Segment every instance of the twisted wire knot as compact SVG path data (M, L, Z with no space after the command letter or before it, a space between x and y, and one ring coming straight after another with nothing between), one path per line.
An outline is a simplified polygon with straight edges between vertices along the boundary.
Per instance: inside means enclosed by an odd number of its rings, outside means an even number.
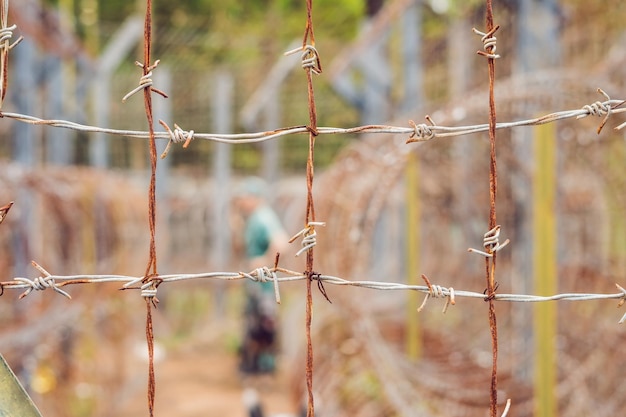
M52 288L56 292L70 299L72 298L68 293L60 289L57 285L52 277L48 276L44 276L42 277L38 277L32 280L27 278L15 278L15 280L30 286L19 296L19 300L30 294L33 290L37 290L42 291L48 288Z
M149 300L155 308L160 301L157 297L157 289L159 285L163 282L163 279L155 275L152 275L142 279L143 284L140 287L141 291L141 295L144 299Z
M473 32L481 37L483 44L484 51L478 51L477 53L488 58L497 59L501 56L495 53L497 48L496 43L497 39L494 35L499 28L499 26L495 26L495 27L486 33L480 31L475 28L472 29Z
M606 115L611 112L611 106L607 103L605 103L598 101L589 105L584 105L582 109L588 111L589 115L601 117Z
M173 132L168 125L163 120L159 120L159 123L164 127L167 132L169 136L168 144L160 156L161 159L164 159L168 154L171 147L172 143L180 143L184 141L183 148L187 148L189 144L194 138L195 130L186 131L181 128L175 123Z
M136 289L138 288L133 286L139 283L142 284L138 287L141 291L141 295L143 298L151 300L152 304L156 307L159 301L157 297L157 288L163 281L163 279L155 275L151 275L146 277L138 277L124 284L121 289Z
M256 269L253 276L256 276L256 279L262 283L263 283L274 280L276 276L275 272L270 271L269 267L264 266Z
M442 313L446 313L449 305L456 305L455 297L455 293L453 287L447 288L443 287L439 285L432 284L426 276L422 274L422 278L426 283L429 290L420 306L416 311L421 312L425 306L429 298L446 298Z
M153 65L148 66L147 71L144 75L141 76L138 86L133 89L122 98L122 102L124 102L129 98L138 92L144 89L148 88L152 91L159 94L165 98L169 97L164 93L164 92L153 87L152 73L154 69L159 65L160 60L156 60ZM143 69L145 68L145 64L136 61L135 64L136 65Z
M23 40L23 36L20 36L16 41L12 43L8 42L13 36L13 32L17 27L16 23L14 25L7 27L0 28L0 49L6 49L10 50L13 48Z
M303 239L301 243L302 247L296 254L295 256L298 256L314 247L317 243L316 239L317 235L315 228L315 226L324 226L327 224L324 222L309 222L306 227L293 236L289 241L290 244L302 235Z
M141 288L141 296L145 298L155 298L157 294L157 289L152 282L144 284Z
M590 115L600 117L605 116L597 129L597 134L599 134L606 123L611 114L613 109L611 105L611 100L609 95L598 87L597 92L601 94L606 98L605 102L596 101L590 105L585 105L581 108L587 112L587 113L577 116L576 119L581 119ZM619 126L618 130L623 126Z
M258 282L264 283L270 281L272 281L274 285L274 290L276 302L277 304L281 304L281 300L279 288L279 282L278 277L275 270L270 270L268 267L264 266L256 269L251 273L239 272L240 275L249 279L253 281Z
M436 136L435 131L430 127L435 126L435 125L429 117L427 117L431 123L433 125L429 126L423 123L421 124L416 124L413 120L409 120L409 125L414 129L406 143L428 141Z
M291 55L296 53L302 51L301 57L302 65L302 69L309 70L316 74L322 74L321 62L318 51L316 49L313 45L305 45L289 51L283 55Z
M19 300L20 299L24 298L34 290L38 290L42 291L48 288L52 288L56 292L70 299L72 298L68 293L60 289L57 285L49 272L37 263L35 261L31 261L31 265L36 269L43 275L32 280L25 278L15 278L16 281L29 285L26 291L19 296Z
M489 258L493 257L494 253L500 250L510 243L510 241L508 238L504 243L500 244L499 238L501 227L500 225L496 225L496 226L484 234L483 245L487 252L476 249L470 248L469 247L468 251L482 255Z

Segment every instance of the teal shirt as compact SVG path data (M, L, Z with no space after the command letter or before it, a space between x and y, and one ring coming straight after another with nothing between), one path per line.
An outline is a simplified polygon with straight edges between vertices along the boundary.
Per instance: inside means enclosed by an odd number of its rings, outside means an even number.
M282 226L275 212L268 205L262 205L253 212L246 221L245 234L246 254L248 258L254 258L260 256L265 255L270 245L271 240L274 235L282 231Z
M247 218L244 236L245 236L246 254L249 259L265 255L269 248L273 236L277 233L282 232L283 228L275 212L268 205L261 205ZM261 289L262 293L269 294L273 292L273 283L267 282L258 284L254 283L246 282L248 291L252 291L253 287ZM270 267L273 265L265 265Z

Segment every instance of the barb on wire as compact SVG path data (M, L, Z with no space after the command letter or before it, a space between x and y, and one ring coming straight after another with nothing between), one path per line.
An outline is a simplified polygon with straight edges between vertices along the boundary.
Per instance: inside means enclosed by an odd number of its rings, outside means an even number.
M313 194L315 139L318 134L317 113L313 82L313 74L320 74L322 70L319 55L315 47L314 25L312 16L313 6L313 0L306 0L307 16L301 50L303 52L301 56L303 69L305 70L307 87L309 123L306 127L308 134L308 152L306 164L306 184L307 190L305 220L307 227L312 227L316 221L314 199ZM313 348L311 330L313 305L312 290L312 278L317 275L314 271L314 248L315 242L309 235L315 235L314 231L304 231L303 235L308 242L306 252L306 268L305 275L307 276L306 285L305 319L306 355L305 377L307 390L307 417L314 417L313 373L314 369L313 360ZM322 283L318 280L318 287L327 299L329 301Z
M423 124L416 124L413 120L409 120L409 124L414 130L409 137L406 142L407 143L427 141L435 137L436 135L435 131L431 127L437 126L432 119L428 114L425 118L432 125L430 126Z
M122 98L122 102L126 102L126 100L135 94L144 89L148 88L152 91L160 95L165 98L168 98L168 95L164 92L154 87L153 88L152 72L159 64L160 60L156 60L154 64L148 66L146 74L142 75L139 82L139 85L129 92ZM143 69L146 64L135 61L135 65Z
M306 45L291 50L284 53L285 56L292 55L302 51L301 57L303 70L310 69L314 73L318 75L322 73L321 61L317 49L312 45Z
M7 27L3 21L0 31L0 49L4 51L9 51L19 44L25 37L21 36L16 40L12 44L11 41L13 35L13 31L17 29L16 23L11 26Z
M277 252L275 257L274 268L271 273L271 277L273 281L274 285L275 296L276 302L277 304L281 304L281 301L279 289L279 283L276 271L278 267L280 257L280 253L278 252Z
M496 54L496 43L497 39L494 35L499 28L499 24L485 33L480 31L475 28L471 29L474 33L480 36L484 46L484 51L477 51L477 54L487 57L487 58L496 59L500 58L500 55Z
M255 269L252 273L239 272L240 275L253 281L258 282L265 283L269 281L272 281L274 285L276 303L280 305L281 301L279 290L279 281L276 272L276 267L272 270L265 266Z
M159 302L158 298L156 297L157 293L157 289L159 285L163 282L163 278L157 275L152 274L147 276L137 277L131 279L124 283L121 290L133 289L137 289L141 290L141 296L150 301L155 308Z
M68 293L60 289L55 282L55 280L50 273L34 261L31 261L31 264L43 275L34 279L22 278L15 278L15 281L23 283L27 286L26 290L19 296L19 299L22 299L28 295L34 290L38 290L42 291L48 288L52 288L56 292L64 296L69 299L73 298L68 294Z
M156 298L157 293L157 289L162 281L158 276L150 276L143 280L144 281L140 288L141 288L141 296L152 304L156 308L159 301L157 297Z
M174 124L174 131L171 130L167 123L160 119L159 122L166 130L169 136L169 140L164 150L160 156L161 160L165 158L169 152L172 143L177 143L184 142L183 148L187 148L189 144L194 138L194 131L192 130L187 132L182 129L176 124Z
M327 224L324 222L314 221L310 221L305 228L302 229L289 240L289 243L293 243L298 237L303 237L302 244L301 242L302 248L296 253L296 257L316 246L317 242L317 233L314 226L324 226Z
M3 222L14 203L13 201L12 201L1 207L0 208L0 224Z
M366 289L386 291L415 291L425 294L430 294L436 292L438 297L448 297L452 304L452 297L457 298L461 297L484 300L485 293L454 289L450 287L429 285L414 285L385 281L361 280L349 280L334 276L314 273L313 279L325 284L355 287ZM191 280L204 280L209 279L231 281L247 279L258 283L261 279L283 283L299 281L309 279L308 274L279 267L269 268L263 268L262 276L258 276L259 268L247 273L241 272L208 272L192 274L175 274L159 275L151 278L160 285ZM618 308L626 303L626 289L619 284L615 284L619 292L613 293L564 293L546 296L498 293L493 296L493 301L510 302L590 301L597 300L618 300ZM43 269L46 283L54 282L55 290L68 285L89 284L122 283L122 289L129 290L143 290L143 285L136 286L145 278L121 275L46 275ZM14 278L10 281L0 282L1 286L6 290L26 290L33 286L27 281L34 281L23 278ZM620 323L626 322L626 315L620 319ZM51 284L47 288L54 288Z
M505 407L504 411L503 409L503 415L502 413L501 417L507 417L509 411L511 406L511 399L507 399Z
M590 105L586 105L581 108L589 113L585 115L580 115L575 118L578 119L583 118L589 115L601 117L605 116L597 129L597 134L599 134L608 120L609 117L614 108L621 106L625 101L620 102L613 107L611 105L611 99L609 95L601 89L599 88L596 90L606 98L605 102L596 101ZM615 128L618 130L622 128L625 125L623 124Z
M12 49L24 39L21 35L15 42L11 43L13 32L17 27L17 25L8 26L8 20L9 0L3 0L0 4L0 108L1 110L8 85L8 55L10 50Z
M438 285L433 285L430 281L426 275L422 274L421 277L425 282L429 290L420 306L416 311L421 312L425 306L427 301L428 301L429 297L438 298L446 298L446 300L442 312L445 314L449 305L456 305L455 297L455 293L453 288L451 286L448 290L448 295L444 294L444 288Z
M489 124L457 126L449 126L435 125L431 118L425 116L431 125L419 124L409 121L409 127L403 127L387 125L366 125L348 128L328 127L317 127L316 131L317 135L345 134L365 134L369 133L409 135L406 143L418 142L438 138L445 138L469 135L488 131ZM309 127L301 125L259 132L232 134L204 133L193 131L175 130L170 133L166 131L154 132L155 139L161 139L172 140L172 134L176 135L174 142L181 141L184 136L188 141L191 134L192 138L232 144L257 143L280 138L284 136L295 134L307 134L311 131ZM525 126L541 125L567 119L580 119L590 116L608 116L619 113L626 112L626 108L620 108L626 101L624 100L608 99L602 102L597 102L578 109L559 111L535 118L510 122L500 122L496 124L496 129L508 129ZM149 131L123 130L97 127L64 120L52 119L43 119L33 116L10 112L1 112L0 116L35 125L45 125L89 133L104 133L109 135L141 139L149 139ZM626 127L626 122L617 126L614 130L620 130ZM606 109L608 113L601 113L602 109ZM607 122L603 121L602 126Z
M500 250L510 243L510 241L508 238L504 243L500 244L499 238L501 227L500 225L496 225L496 226L484 234L483 244L487 252L472 248L468 248L468 252L476 253L483 256L488 258L492 258L494 253Z

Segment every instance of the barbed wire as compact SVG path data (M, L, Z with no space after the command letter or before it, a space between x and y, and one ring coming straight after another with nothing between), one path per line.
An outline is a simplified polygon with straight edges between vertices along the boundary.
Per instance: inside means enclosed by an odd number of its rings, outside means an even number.
M51 289L70 299L71 295L60 288L67 286L85 284L121 283L124 290L144 290L145 284L137 286L144 277L121 275L57 275L51 274L33 260L32 265L43 274L36 278L15 277L10 281L0 282L2 293L6 290L24 290L18 298L23 298L34 291L40 291ZM484 293L457 289L432 284L427 280L426 285L414 285L395 282L367 280L348 280L337 276L315 273L312 278L326 284L355 287L374 290L391 291L417 291L433 298L447 298L450 302L459 297L485 300L489 297ZM309 279L309 274L278 267L262 267L249 272L210 272L179 274L166 274L153 277L163 284L197 280L219 280L226 281L249 280L255 282L274 282L275 284L293 282ZM555 301L582 301L605 300L619 300L618 307L626 303L626 289L617 283L615 285L619 292L613 293L564 293L545 296L527 294L497 293L493 295L494 301L531 303ZM620 324L626 321L626 314L619 320Z
M317 135L346 134L390 134L409 135L407 143L428 141L435 138L445 138L462 136L489 131L489 124L466 125L460 126L447 126L437 125L430 116L426 116L427 123L418 124L411 120L408 127L385 125L366 125L348 128L330 127L317 127ZM231 144L259 143L294 134L309 134L309 128L305 125L286 127L268 131L232 134L206 133L197 132L193 130L186 131L175 125L173 132L164 121L158 120L167 130L154 132L155 139L166 139L173 143L183 143L187 146L192 139L199 139ZM567 119L581 119L589 116L604 117L596 132L600 132L612 114L626 112L626 108L620 108L626 100L611 99L609 95L599 88L598 92L604 96L606 100L584 105L583 108L554 112L536 118L507 122L496 123L496 129L508 129L517 127L541 125ZM88 133L101 133L117 136L141 139L149 139L151 133L146 131L105 128L57 119L44 119L34 116L11 112L0 112L0 117L7 118L34 125L44 125ZM626 127L626 121L615 127L615 131Z
M257 282L273 282L276 302L280 304L279 284L307 280L307 359L308 417L313 417L311 323L311 281L316 280L323 295L328 299L323 284L387 291L417 291L426 295L417 312L422 311L430 298L445 298L443 312L460 297L479 299L489 302L494 352L492 392L492 417L496 414L496 377L497 339L493 302L528 302L618 300L618 308L626 302L626 289L615 283L618 293L565 293L546 296L519 294L498 294L494 276L496 252L507 244L508 240L501 245L498 240L500 229L495 223L495 130L540 125L566 119L579 119L594 116L603 118L597 129L598 135L612 114L626 112L626 108L620 108L626 101L613 99L601 89L597 90L606 100L587 104L578 109L553 112L537 118L508 122L496 123L493 93L493 60L497 58L495 33L499 27L493 25L491 1L487 0L487 28L485 32L474 29L483 42L484 51L477 52L487 58L490 71L490 123L452 127L437 125L430 116L426 116L427 123L419 123L409 120L408 127L384 125L367 125L347 128L318 127L312 83L312 74L320 74L322 70L320 58L316 48L311 13L313 0L307 0L307 19L302 47L287 52L287 54L301 52L302 66L307 75L308 99L310 124L280 128L268 131L233 134L199 133L192 130L186 131L175 123L173 131L164 121L159 120L165 131L153 131L151 92L167 97L165 93L153 87L151 77L160 60L150 63L151 25L151 0L146 0L146 14L144 36L144 61L135 63L143 69L138 85L125 96L122 102L142 91L150 130L146 131L112 129L87 125L65 120L48 120L29 115L0 111L0 117L31 124L62 128L89 133L101 133L117 136L150 140L150 150L152 173L150 189L150 229L151 235L150 258L145 275L138 277L119 275L53 275L33 260L32 265L41 275L35 278L16 277L9 281L0 282L0 296L7 290L22 291L18 298L23 298L34 292L50 289L71 300L71 295L64 287L81 284L119 283L122 290L140 290L147 304L147 323L146 331L149 355L149 412L153 414L155 387L153 360L151 306L156 307L158 287L163 284L194 280L249 280ZM329 134L385 134L408 135L406 143L423 142L438 138L463 136L489 131L492 146L490 187L492 191L492 212L490 216L490 229L484 236L485 252L474 249L469 250L484 256L487 267L487 289L482 293L456 289L431 283L427 276L422 276L427 285L414 285L386 281L360 280L354 281L313 271L313 251L316 241L315 227L326 224L315 220L312 190L313 184L313 153L315 136ZM156 161L154 139L169 140L161 159L166 156L172 144L182 143L185 149L194 138L230 144L258 143L294 134L307 134L309 138L309 155L307 161L307 209L305 219L306 227L291 239L302 237L302 247L297 254L307 253L307 271L298 272L278 267L278 254L274 267L262 267L250 272L213 272L161 275L157 273L154 212L155 206L154 194ZM8 60L8 53L21 39L11 43L12 31L16 29L15 25L9 26L7 21L9 0L0 0L0 110L6 93ZM11 207L10 203L0 209L0 224ZM509 399L501 417L507 416L511 404ZM620 130L626 127L625 121L614 128ZM618 322L626 322L626 313Z
M2 108L8 84L8 61L9 51L12 49L24 39L21 35L14 43L10 43L13 36L13 30L17 29L17 25L8 26L9 4L9 0L3 0L0 4L0 109Z

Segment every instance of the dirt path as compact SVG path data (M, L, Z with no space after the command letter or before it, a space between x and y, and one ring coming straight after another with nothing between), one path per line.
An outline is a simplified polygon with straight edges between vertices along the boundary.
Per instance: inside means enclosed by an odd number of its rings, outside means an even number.
M157 391L155 405L155 415L160 416L193 417L249 417L241 399L245 387L251 387L257 390L267 416L290 414L296 414L288 379L288 372L283 365L275 376L242 380L237 371L237 357L215 342L196 342L166 353L156 364ZM120 417L148 416L146 391L147 365L132 371L132 392L116 414Z

